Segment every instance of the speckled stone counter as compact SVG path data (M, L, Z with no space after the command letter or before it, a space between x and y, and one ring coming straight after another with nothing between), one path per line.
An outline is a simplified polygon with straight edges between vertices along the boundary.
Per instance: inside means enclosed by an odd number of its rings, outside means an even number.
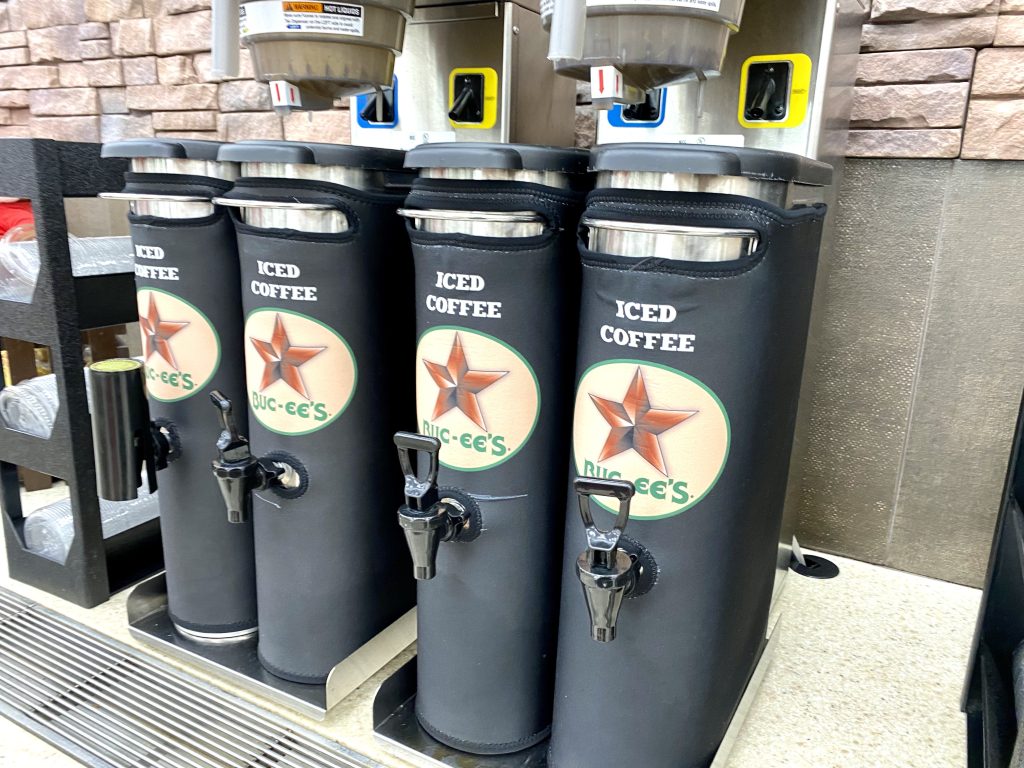
M959 701L980 591L835 557L843 572L832 581L814 581L791 574L782 598L781 634L775 657L729 761L729 768L899 768L959 768L965 764L965 732ZM125 617L125 592L101 606L87 611L7 578L4 564L0 584L114 638L152 655L393 768L420 768L387 752L372 733L371 715L373 698L379 684L413 653L411 648L331 711L322 723L303 717L143 646L130 636ZM0 766L63 768L77 764L8 721L0 720Z

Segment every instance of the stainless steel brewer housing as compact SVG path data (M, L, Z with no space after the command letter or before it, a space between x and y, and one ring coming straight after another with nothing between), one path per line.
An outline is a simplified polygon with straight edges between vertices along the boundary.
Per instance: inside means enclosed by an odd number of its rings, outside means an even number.
M694 192L741 196L763 201L785 209L823 202L830 178L828 166L788 153L710 146L639 144L609 144L593 149L590 169L597 174L597 188L638 189L667 192ZM583 223L588 232L588 243L591 250L620 256L642 258L653 257L687 261L725 261L737 259L757 249L757 233L752 230L607 220L585 217Z
M558 189L573 189L586 182L587 175L584 168L566 163L565 149L528 145L474 143L465 147L457 143L439 143L421 146L407 154L406 167L419 169L421 178L436 179L530 183ZM488 211L400 209L399 213L413 222L413 226L427 232L462 234L485 237L506 238L532 237L543 233L545 226L544 218L534 211Z
M582 34L582 58L577 60L555 58L555 69L561 74L585 80L590 80L590 67L612 65L620 71L626 84L645 91L699 77L712 76L721 72L730 36L739 29L745 0L686 0L679 2L664 0L637 0L633 2L617 2L613 0L586 0L586 21ZM553 14L557 17L569 0L555 2Z
M249 0L241 5L240 29L242 42L250 49L257 79L264 81L288 81L308 94L327 101L362 93L391 83L396 57L402 50L407 20L413 15L414 0L362 0L358 3L283 3L279 0Z
M365 190L407 185L411 174L406 174L392 165L387 167L380 161L384 154L377 150L361 150L352 146L308 142L268 141L245 141L223 146L220 155L221 160L238 163L243 177L314 180ZM349 230L349 221L343 212L330 206L313 203L229 199L217 198L218 203L239 209L243 222L260 228L293 230L317 233L337 233Z
M357 98L352 104L352 144L409 150L423 143L482 142L572 146L575 103L575 83L557 75L547 60L548 38L541 27L536 0L502 0L498 2L455 0L421 0L407 28L403 54L395 64L395 88Z

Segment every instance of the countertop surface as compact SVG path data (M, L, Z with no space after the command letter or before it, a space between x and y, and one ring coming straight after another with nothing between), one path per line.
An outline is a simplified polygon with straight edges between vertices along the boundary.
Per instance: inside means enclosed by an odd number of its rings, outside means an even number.
M965 765L965 726L959 703L980 591L840 558L832 558L842 569L838 578L819 582L790 573L779 605L781 610L780 637L774 658L728 762L728 768L762 768L766 766L802 768L924 768L958 768ZM129 635L125 614L126 592L89 611L9 579L3 562L0 584L109 636L157 656L175 666L394 768L415 766L386 752L371 730L371 711L374 694L381 681L412 655L409 649L335 708L322 723L305 718L140 645ZM0 766L68 768L78 764L12 723L0 717Z

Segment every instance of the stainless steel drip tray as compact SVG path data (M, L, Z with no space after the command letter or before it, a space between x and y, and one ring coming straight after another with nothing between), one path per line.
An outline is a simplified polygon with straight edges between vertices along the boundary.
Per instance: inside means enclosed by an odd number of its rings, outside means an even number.
M230 644L208 644L186 638L175 630L167 610L166 580L162 573L136 586L127 601L130 633L137 639L170 655L207 670L259 695L265 696L290 708L317 719L323 719L327 711L326 686L295 683L273 676L263 668L257 657L257 636Z
M475 768L547 768L548 739L531 748L513 754L488 756L471 755L446 746L432 738L419 724L414 712L416 676L416 658L414 657L383 683L375 698L373 712L375 733L389 751L418 765L429 765L438 768L462 768L470 764Z
M414 610L408 613L333 668L326 685L314 685L291 682L275 676L266 671L257 658L257 636L230 643L207 643L185 637L176 631L168 613L165 575L161 573L139 584L128 596L127 607L130 633L139 641L295 711L318 720L323 720L329 710L411 644L415 639L416 627Z
M547 768L548 739L526 750L508 755L480 756L458 751L435 740L419 725L414 711L416 683L416 658L415 656L382 684L375 697L373 708L374 733L389 751L401 758L410 759L417 765L425 764L438 768L462 768L467 765L476 768ZM732 750L740 733L770 665L779 639L780 618L774 615L756 665L710 768L725 768Z

